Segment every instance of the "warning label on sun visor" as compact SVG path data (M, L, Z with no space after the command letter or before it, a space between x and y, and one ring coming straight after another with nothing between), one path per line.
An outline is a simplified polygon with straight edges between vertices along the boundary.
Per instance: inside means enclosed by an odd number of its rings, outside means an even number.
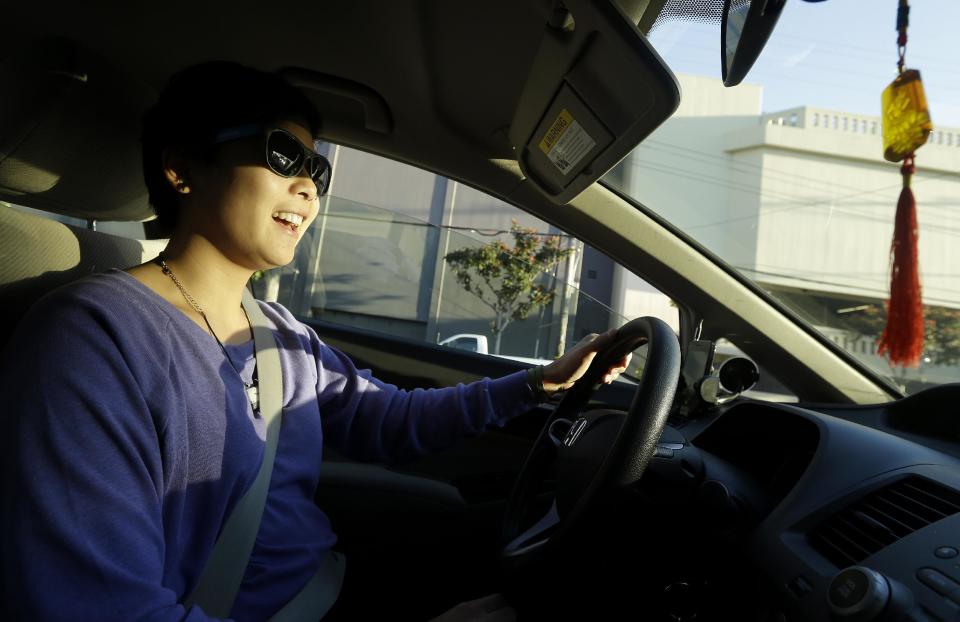
M596 144L586 131L572 116L567 110L563 109L544 137L539 144L540 149L562 174L566 175Z

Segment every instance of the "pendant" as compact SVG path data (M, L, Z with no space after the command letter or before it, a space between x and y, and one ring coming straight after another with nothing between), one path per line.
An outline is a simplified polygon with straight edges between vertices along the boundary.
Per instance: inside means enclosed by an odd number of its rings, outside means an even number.
M255 414L259 414L259 393L258 386L254 384L249 385L245 385L245 389L248 399Z

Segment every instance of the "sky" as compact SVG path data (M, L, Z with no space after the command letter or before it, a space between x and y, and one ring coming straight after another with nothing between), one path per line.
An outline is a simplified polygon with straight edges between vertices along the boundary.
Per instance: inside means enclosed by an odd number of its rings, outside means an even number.
M897 52L895 27L898 0L829 0L817 3L789 0L768 43L744 82L764 85L763 110L769 112L805 105L871 115L880 115L880 93L896 75ZM905 66L920 70L934 127L960 127L960 0L912 0ZM673 21L657 27L651 35L651 43L675 72L720 78L720 25Z

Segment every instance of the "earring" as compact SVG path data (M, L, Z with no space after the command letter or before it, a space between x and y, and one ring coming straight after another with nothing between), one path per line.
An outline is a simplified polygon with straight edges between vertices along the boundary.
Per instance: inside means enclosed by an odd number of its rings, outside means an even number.
M178 177L175 181L175 186L177 191L181 193L189 193L189 188L185 181Z

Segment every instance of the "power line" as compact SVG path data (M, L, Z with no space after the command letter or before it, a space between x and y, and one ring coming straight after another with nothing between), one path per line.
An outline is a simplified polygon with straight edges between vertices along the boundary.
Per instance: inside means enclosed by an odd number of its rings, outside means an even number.
M708 161L705 163L718 167L723 166L744 173L757 173L764 177L771 174L772 179L783 181L796 183L800 180L823 185L822 191L833 191L837 189L846 189L867 194L876 194L882 196L886 207L889 199L889 191L900 188L886 188L878 190L866 190L845 184L822 179L796 175L764 165L758 165L739 161L730 157L718 156L695 150L648 140L647 143L662 144L669 149L680 150L697 155L691 156L665 151L661 148L653 147L646 147L647 150L658 151L674 157L700 159L710 158L717 162ZM935 203L925 203L925 207L929 208L949 210L948 216L952 216L957 213L957 201L951 201L942 205ZM847 209L847 213L853 213ZM743 170L744 168L753 170Z
M841 273L835 272L813 270L808 268L803 268L803 273L809 275L815 275L821 277L828 277L862 275L873 277L873 280L879 280L885 289L889 282L890 274L889 268L883 272L849 272L845 271ZM960 296L960 290L956 290L949 287L939 287L925 284L922 289L926 291L932 290ZM766 270L795 270L797 267L789 266L781 266L757 263L755 270L762 268ZM930 273L921 271L921 278L934 276ZM788 278L799 278L783 274L779 275ZM960 278L954 274L948 274L944 276ZM803 277L809 280L813 276Z
M882 87L896 76L894 75L889 76L876 88L869 88L865 86L857 86L851 83L840 83L813 79L775 73L774 75L769 76L766 84L762 85L766 88L773 88L771 82L775 80L783 80L792 84L801 83L821 87L875 94L878 98ZM708 74L702 77L719 78L719 69L715 67L713 62L702 58L693 58L682 55L669 55L667 59L668 65L673 68L677 61L711 68L707 70L700 69ZM939 81L934 85L926 84L928 98L932 92L949 91L960 91L960 87L943 84Z
M837 188L846 188L852 190L861 190L845 184L831 182L824 179L805 176L764 165L760 165L742 161L728 156L719 156L702 151L662 142L648 139L638 147L657 150L671 149L675 151L683 151L701 159L708 158L716 161L715 165L720 166L721 164L742 172L760 172L777 175L788 181L794 182L801 180L823 185L831 190ZM681 154L673 154L679 157L692 157ZM651 146L646 145L659 145L659 148ZM707 163L715 164L711 160ZM894 168L891 164L891 173Z
M885 225L893 226L890 219L838 207L834 203L841 201L849 200L857 196L873 192L869 190L840 197L830 202L814 201L805 202L797 200L795 196L787 195L776 197L769 191L758 190L754 187L740 187L720 181L713 181L691 174L683 174L675 170L657 167L647 163L649 169L675 176L727 188L729 190L737 190L763 197L771 197L777 200L784 200L795 204L776 208L767 208L754 214L726 219L714 222L684 227L686 231L723 225L748 220L755 220L761 217L804 208L827 207L830 211L848 215L857 218L881 223ZM952 227L947 227L941 224L935 225L920 223L921 230L931 233L943 233L960 236L960 228Z
M346 214L328 213L327 218L335 217L370 222L376 222L384 224L395 224L427 228L433 228L439 230L445 229L450 230L466 231L487 237L494 237L498 235L514 233L510 230L483 229L479 228L462 226L442 225L438 225L427 222L415 220L407 221L358 216ZM547 237L569 238L578 239L574 236L563 232L555 233L533 231L525 233L536 236Z
M890 60L895 49L894 45L895 37L884 43L884 48L873 48L803 35L794 35L778 29L774 31L770 41L766 47L765 51L787 48L804 51L812 44L825 47L829 51L849 50L842 53L845 58L851 56L864 60L881 62ZM909 55L910 59L922 61L925 66L939 66L955 70L955 66L936 56L916 53L911 51ZM693 22L689 24L695 29L710 35L720 35L718 26ZM719 51L719 36L717 36L717 47L696 44L685 40L682 44L684 48L695 47L712 51ZM801 42L795 43L784 39Z
M669 51L663 54L669 65L673 66L676 61L707 66L711 68L710 73L713 78L720 72L713 59L699 56ZM831 82L813 80L794 76L792 70L788 76L779 71L771 77L779 79L786 79L792 82L800 82L866 92L873 92L873 89ZM928 92L932 88L936 91L960 91L960 87L951 84L950 76L956 75L955 68L951 67L950 71L943 69L933 69L932 73L938 78L932 87L928 82ZM880 86L886 84L897 75L891 64L891 73L881 73L865 72L861 69L856 72L858 76L872 77L882 81ZM778 52L776 48L767 47L757 67L759 72L770 71L763 66L763 62L774 62L777 57L769 52ZM817 69L832 71L836 69L836 65L825 65L815 61L810 61L805 59L796 65ZM682 45L682 52L688 52L692 49L699 49L711 52L717 51L712 47L688 42ZM925 68L930 70L929 63L925 63ZM873 61L877 59L859 59Z
M773 39L790 39L823 45L829 48L840 48L851 50L855 55L859 54L866 60L888 60L893 57L895 38L891 38L884 49L859 46L835 41L813 38L785 33L777 33ZM947 67L953 70L955 66L944 61L940 58L931 55L919 54L911 51L909 58L922 60L924 65L933 65ZM789 46L798 49L807 49L803 46L798 44L776 41L774 46ZM851 53L845 51L845 56Z
M658 151L675 157L699 159L711 165L722 166L743 172L761 172L765 174L773 174L787 181L794 182L801 180L823 185L828 189L845 188L851 190L859 191L863 189L841 183L797 174L792 172L774 168L767 165L755 164L736 159L729 156L721 156L698 150L655 140L649 139L640 144L634 153L645 150ZM886 192L887 188L881 190L867 191L879 194ZM955 209L955 204L951 203L941 207ZM674 153L669 150L686 152L683 154ZM885 164L877 162L875 166L879 167ZM944 174L957 174L949 171ZM893 171L894 165L888 167ZM687 157L686 153L693 154Z
M669 151L662 151L665 149L690 153L696 158L713 160L706 163L718 166L722 165L743 172L762 172L766 174L773 173L782 177L788 181L802 180L822 184L831 190L838 188L844 188L860 192L860 188L841 183L833 182L820 178L798 175L792 172L774 168L768 165L754 164L736 159L730 156L720 156L703 151L650 139L646 139L635 151L647 149L654 151L660 151L675 157L691 157L681 154L676 154ZM887 190L866 191L879 194ZM955 210L955 204L951 203L948 207ZM893 171L894 165L890 164L889 169ZM877 163L877 166L882 166L887 163ZM650 145L661 145L660 149ZM753 169L748 171L742 169Z
M856 287L865 292L878 294L880 298L885 298L889 296L889 292L885 290L859 286L855 286L848 283L841 283L819 279L811 278L788 274L772 272L743 266L732 266L736 269L744 273L750 273L781 278L785 278L803 282L833 287L844 288ZM956 304L956 299L952 300L927 297L927 300L944 304ZM943 289L938 289L938 291L955 294L960 298L960 291Z
M767 46L760 58L760 62L775 64L779 61L790 61L790 54L786 53L782 55L779 53L787 50L781 50ZM810 58L805 58L786 69L794 71L801 67L815 69L836 70L836 65L824 64ZM866 72L858 69L857 75L863 77L872 77L889 83L896 75L896 70L891 63L884 63L889 66L890 71L882 73L878 72ZM692 49L699 49L713 53L717 50L712 46L700 45L693 43L683 44L683 52ZM680 56L676 56L688 61L701 58L698 56ZM712 63L712 59L704 58L705 62ZM763 71L764 67L758 64L758 70ZM675 55L668 53L667 58Z
M795 195L766 190L753 186L730 181L726 179L710 176L687 170L681 171L663 165L632 157L630 165L634 167L647 169L726 188L732 190L737 190L777 200L783 200L798 204L779 208L771 208L763 213L771 213L788 209L797 209L809 206L815 207L828 204L822 201L816 200L801 202ZM881 191L874 188L874 190L865 190L832 199L831 204L841 200L846 200L860 195L873 193ZM749 219L751 217L743 217L731 220ZM717 224L722 224L730 221L721 221ZM704 227L712 225L698 225L698 227Z
M754 220L760 216L810 207L830 206L834 210L836 202L842 202L861 196L898 188L901 184L896 184L883 188L862 190L833 198L829 203L820 200L804 201L798 200L797 195L782 194L729 182L729 181L702 175L698 176L692 171L679 171L642 160L633 158L630 164L636 168L642 167L682 178L727 188L733 190L739 190L762 197L768 197L780 200L785 200L794 204L776 208L769 208L758 214L731 218L687 227L685 230L692 230L718 226L746 220ZM938 174L930 174L913 182L914 187L923 182L949 175L956 174L951 172L946 172Z

